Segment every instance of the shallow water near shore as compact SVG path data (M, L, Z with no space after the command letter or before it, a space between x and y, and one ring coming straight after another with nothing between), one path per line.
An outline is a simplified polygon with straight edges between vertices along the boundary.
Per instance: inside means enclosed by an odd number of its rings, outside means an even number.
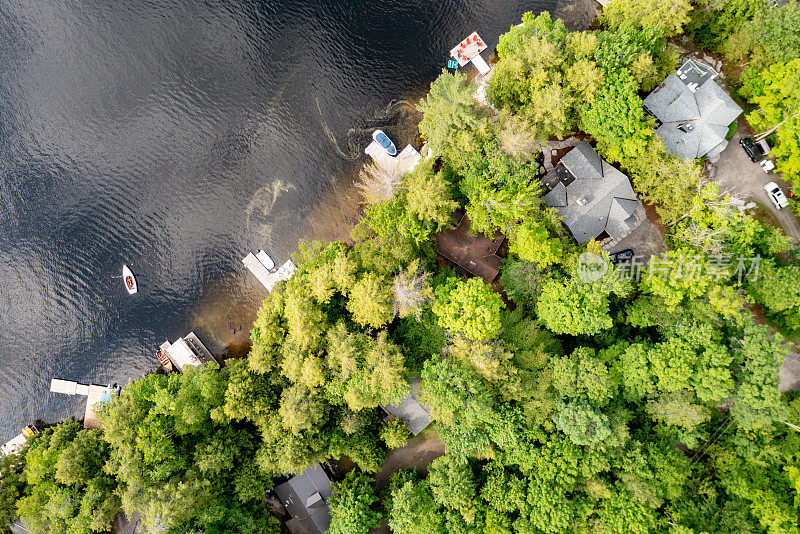
M343 239L348 235L359 207L352 184L372 129L380 127L398 141L406 139L411 117L402 103L419 98L446 63L449 47L474 29L491 45L526 11L584 12L586 0L360 1L240 1L203 3L159 0L69 2L62 0L0 0L0 227L0 440L6 441L35 419L53 420L82 416L85 398L49 394L50 378L122 384L156 368L155 351L160 343L193 330L216 351L246 340L259 303L266 293L239 261L248 251L263 248L278 262L285 261L301 239ZM123 263L132 264L141 292L129 297L118 277Z

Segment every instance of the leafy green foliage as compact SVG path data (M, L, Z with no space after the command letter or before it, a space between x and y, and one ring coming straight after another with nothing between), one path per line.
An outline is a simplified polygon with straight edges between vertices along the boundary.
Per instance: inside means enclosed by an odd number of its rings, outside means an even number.
M778 62L800 59L800 37L795 30L800 24L800 4L793 0L777 5L760 3L751 11L742 13L734 31L728 37L721 49L728 59L734 61L748 57L753 67L760 69ZM746 17L749 13L753 17L749 21Z
M517 229L511 243L509 250L525 261L535 262L544 267L561 261L562 251L562 245L560 240L551 237L545 225L530 218L521 224Z
M460 73L451 74L443 69L442 74L432 83L428 94L420 103L418 108L423 114L423 118L419 126L420 131L428 142L431 150L437 154L445 154L469 149L469 145L475 140L470 133L477 127L479 120L479 115L473 99L473 88L469 87L467 77Z
M430 486L426 481L408 481L399 488L392 492L392 506L388 523L393 533L400 534L431 534L444 533L442 517L438 512Z
M464 160L461 172L463 176L459 186L469 202L466 208L466 214L470 221L472 229L490 235L499 229L507 234L521 222L537 214L541 206L537 169L534 164L513 158L503 153L496 147L489 146L484 154L474 154Z
M682 27L689 19L688 14L692 7L690 0L679 0L667 2L656 0L629 0L624 2L610 3L603 11L601 19L605 25L614 30L633 27L637 29L660 28L667 37L681 33Z
M550 137L562 137L577 125L579 103L583 97L590 99L602 82L602 72L586 61L575 65L566 60L566 30L561 20L553 21L547 12L535 17L529 13L523 17L522 27L515 27L500 39L498 53L502 59L497 65L487 88L487 96L494 106L508 109L523 116L537 139L544 140Z
M236 376L242 376L246 362L238 359L222 369L207 364L201 368L187 367L182 374L152 375L128 384L121 395L103 408L100 417L110 452L110 460L105 468L118 480L123 509L129 517L138 510L148 531L169 530L187 526L211 530L243 529L248 532L272 531L275 523L260 503L269 480L252 461L258 445L251 437L251 427L230 421L225 410L231 368L237 368ZM252 389L252 383L244 388Z
M25 456L24 475L27 487L25 494L17 503L18 511L25 526L33 533L69 532L75 533L110 532L112 520L120 508L120 499L115 493L117 482L104 471L109 459L109 450L100 430L83 430L78 422L71 421L43 431L30 445ZM4 476L3 487L7 483Z
M582 111L581 128L597 140L599 150L608 161L619 162L626 158L636 158L644 153L653 134L651 122L645 119L641 98L637 94L638 84L626 70L619 70L607 76L603 85L594 100L589 104L584 105Z
M403 447L407 444L409 435L409 430L407 425L399 418L395 418L383 424L380 429L380 437L389 449L393 449Z
M593 446L603 441L611 435L611 428L608 418L596 409L591 407L586 401L576 400L560 405L554 418L556 427L567 435L573 443L578 445Z
M500 329L500 310L505 307L499 295L495 292L479 278L471 278L465 281L452 277L435 289L436 301L433 305L432 310L437 315L440 325L453 333L460 333L473 340L485 340L494 337Z
M373 505L378 501L368 477L356 471L351 471L342 481L333 484L333 496L330 502L331 522L328 532L332 534L367 534L371 528L380 526L381 514L373 509Z
M628 280L616 280L611 269L602 279L589 283L585 282L576 277L559 279L551 278L544 282L536 304L536 313L544 325L554 333L575 335L586 334L596 334L612 326L613 322L610 312L610 295L626 296L631 290Z
M13 521L18 517L17 508L17 501L22 497L25 486L25 480L22 474L24 466L24 451L23 453L13 454L0 457L0 524L6 525Z

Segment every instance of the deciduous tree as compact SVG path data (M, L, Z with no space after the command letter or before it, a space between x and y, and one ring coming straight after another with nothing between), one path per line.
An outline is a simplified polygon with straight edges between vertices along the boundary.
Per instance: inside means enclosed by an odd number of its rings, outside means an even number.
M436 301L432 308L439 320L439 324L453 333L460 333L472 340L487 340L497 335L501 327L500 318L500 310L505 307L499 295L495 292L479 278L471 278L465 281L452 277L435 289Z

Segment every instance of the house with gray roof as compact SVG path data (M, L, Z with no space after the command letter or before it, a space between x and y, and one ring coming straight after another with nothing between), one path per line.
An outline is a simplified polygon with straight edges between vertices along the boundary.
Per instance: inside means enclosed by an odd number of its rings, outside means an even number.
M728 144L725 138L731 124L743 111L714 80L718 74L714 69L700 61L689 59L644 99L644 108L647 113L654 116L659 122L656 132L663 141L667 149L680 157L687 158L715 157L720 154Z
M545 203L556 209L558 215L577 243L582 244L594 239L606 246L612 246L638 226L644 218L644 209L633 190L628 177L600 157L586 141L581 141L578 145L566 154L552 171L557 177L552 188L544 196Z
M291 534L322 534L330 528L331 516L328 501L332 494L330 479L318 463L314 463L307 468L302 473L275 487L275 491L291 517L286 526Z

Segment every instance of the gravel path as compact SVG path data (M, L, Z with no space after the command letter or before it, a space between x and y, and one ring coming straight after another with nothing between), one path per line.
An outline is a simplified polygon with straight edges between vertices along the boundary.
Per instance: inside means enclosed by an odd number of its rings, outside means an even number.
M410 439L407 446L390 451L387 456L387 460L375 476L375 487L378 492L382 491L388 482L390 475L403 468L416 468L423 469L435 459L445 454L445 445L438 439L431 436L427 431L420 435Z

